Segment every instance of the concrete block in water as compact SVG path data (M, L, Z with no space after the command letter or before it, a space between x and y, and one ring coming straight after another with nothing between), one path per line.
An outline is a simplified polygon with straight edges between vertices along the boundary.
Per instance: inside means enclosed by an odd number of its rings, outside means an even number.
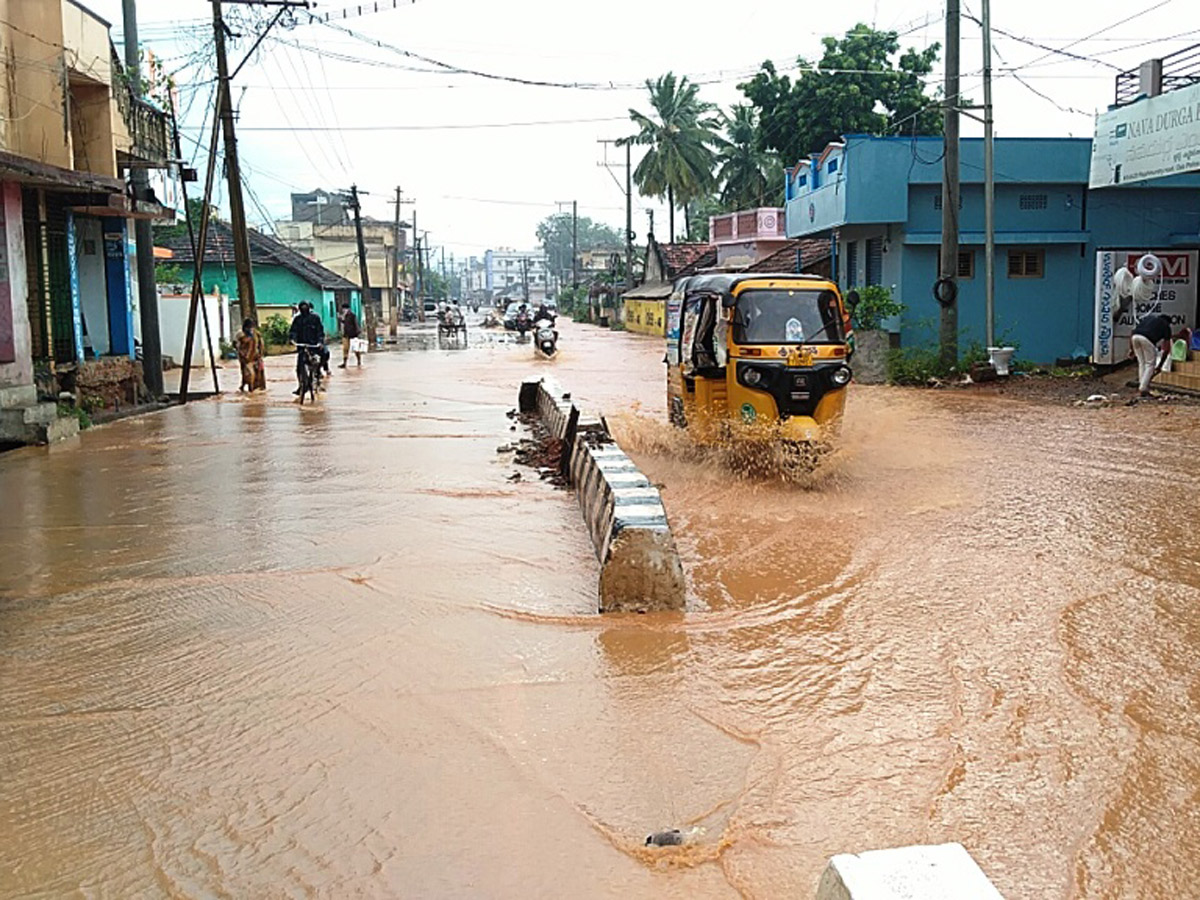
M681 564L659 492L608 436L587 431L576 438L571 461L571 480L577 491L582 513L600 560L599 608L601 612L674 610L684 608L685 586Z
M948 843L939 845L905 847L834 856L830 861L819 884L816 900L1004 900L961 843Z

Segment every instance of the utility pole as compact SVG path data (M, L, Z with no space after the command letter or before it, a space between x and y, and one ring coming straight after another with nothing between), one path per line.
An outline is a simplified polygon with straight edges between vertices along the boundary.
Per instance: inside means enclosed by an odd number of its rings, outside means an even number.
M400 259L400 225L402 194L401 187L397 185L396 189L392 257L390 263L390 286L393 310L395 310L392 321L388 322L390 334L394 335L399 306L398 287Z
M995 346L995 258L994 205L994 150L992 86L992 58L990 11L990 0L982 0L983 76L984 108L984 163L985 261L986 331L986 347Z
M625 248L626 266L625 287L627 291L633 289L633 247L632 214L631 167L631 149L630 144L626 142L626 180L625 184L626 202L626 221Z
M598 142L606 146L605 161L599 164L612 172L607 160L607 144L625 145L625 179L623 191L626 203L625 212L625 238L624 242L625 254L625 290L633 288L632 275L633 241L635 237L632 228L632 194L631 171L631 143L626 140L602 140Z
M148 392L156 398L164 393L161 339L151 225L148 219L137 218L134 224L138 282L139 314L142 341L143 377ZM141 78L136 7L136 0L123 0L123 18L125 61L135 98L140 99L144 93L144 86ZM130 179L135 202L147 199L149 194L148 175L143 167L133 167L130 171Z
M960 196L959 123L960 88L959 83L960 61L960 0L947 0L946 23L946 48L944 94L944 158L942 196L942 228L939 278L935 285L935 293L941 306L940 325L940 362L947 369L957 364L958 342L957 278L959 247L959 200Z
M362 229L361 212L358 189L355 184L351 184L351 198L359 261L361 292L361 304L364 312L369 342L374 345L375 337L375 323L364 237Z
M521 259L523 294L523 299L527 305L529 301L528 264L528 258L524 257Z
M579 285L578 268L578 226L577 201L573 200L572 203L572 283L573 289L577 290Z
M235 267L242 318L250 318L257 326L258 322L240 171L237 150L230 82L225 43L226 28L222 17L221 0L212 0L215 51L218 73L218 93L225 149L225 164L228 186L231 227L234 247Z

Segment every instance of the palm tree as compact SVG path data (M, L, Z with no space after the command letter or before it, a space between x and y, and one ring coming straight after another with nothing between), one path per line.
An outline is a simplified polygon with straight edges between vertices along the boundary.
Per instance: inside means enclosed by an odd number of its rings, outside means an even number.
M666 197L669 209L671 242L675 238L674 217L676 204L687 205L691 200L704 195L715 187L713 147L719 140L716 130L719 121L712 115L716 107L698 98L699 88L684 76L678 79L670 72L652 81L646 81L654 116L649 116L630 108L630 119L640 128L638 133L619 142L642 145L649 148L632 175L642 196Z
M739 103L731 108L732 115L723 115L727 138L721 142L719 153L720 166L718 177L721 186L721 200L726 210L732 211L770 205L777 199L782 183L782 173L774 156L757 145L757 118L753 106Z

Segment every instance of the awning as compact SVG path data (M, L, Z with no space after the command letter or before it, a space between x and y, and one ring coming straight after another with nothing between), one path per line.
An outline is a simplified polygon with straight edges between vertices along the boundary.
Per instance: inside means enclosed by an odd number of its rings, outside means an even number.
M665 282L643 284L624 293L621 297L626 300L663 300L669 298L673 290L673 284Z
M40 162L5 151L0 151L0 179L51 188L107 193L124 194L125 184L116 178L64 168Z
M1090 231L1043 232L1021 231L996 231L994 237L995 245L1085 244L1090 241ZM912 245L939 245L941 241L941 231L935 232L910 232L905 235L904 243ZM986 237L984 231L967 231L959 233L959 245L984 245Z
M112 217L150 220L169 223L174 222L176 215L175 210L154 202L146 201L134 201L123 193L107 195L107 203L101 204L91 203L72 206L72 211L85 215L100 217Z

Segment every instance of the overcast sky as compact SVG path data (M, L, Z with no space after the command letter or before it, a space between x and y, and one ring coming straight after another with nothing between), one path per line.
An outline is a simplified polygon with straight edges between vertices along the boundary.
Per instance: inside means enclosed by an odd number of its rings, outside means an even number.
M395 185L417 201L418 227L459 258L493 247L534 248L536 223L563 202L578 201L580 214L620 227L624 222L623 151L608 147L608 160L622 166L607 172L602 140L629 134L628 108L648 109L643 81L670 70L704 83L701 96L724 107L739 100L737 86L765 59L792 66L798 54L818 60L822 35L839 35L859 21L906 33L902 44L921 48L943 39L942 8L916 0L856 0L805 7L790 0L751 0L739 3L615 0L594 4L552 0L420 0L397 9L274 30L235 80L234 99L240 110L239 146L254 199L247 202L252 221L288 217L290 191L361 187L367 214L390 219ZM1139 3L1021 0L995 0L993 27L1093 61L1053 54L997 33L995 39L997 136L1091 136L1093 115L1112 101L1114 72L1200 40L1200 17L1194 0L1149 0ZM138 0L141 40L179 74L186 154L194 151L211 97L213 76L211 6L206 0ZM963 20L963 90L978 101L981 42L977 25ZM227 6L240 37L230 45L231 60L240 61L268 12ZM375 40L455 67L508 78L590 85L593 89L551 87L438 71L435 65L371 43ZM633 230L644 240L647 208L656 208L655 233L666 238L666 214L661 205L635 195ZM121 41L121 0L90 0L90 8L113 23L114 40ZM328 0L314 10L333 14L358 3ZM965 0L964 11L978 12L978 0ZM981 129L966 121L965 136ZM223 189L217 202L227 214Z

